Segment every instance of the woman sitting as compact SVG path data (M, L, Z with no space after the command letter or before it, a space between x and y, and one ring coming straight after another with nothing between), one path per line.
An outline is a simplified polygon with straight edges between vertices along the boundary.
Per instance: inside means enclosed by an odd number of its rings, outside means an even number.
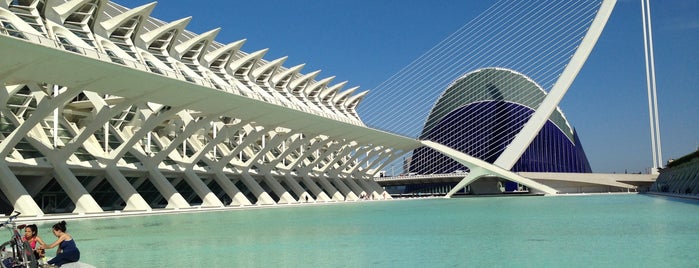
M40 248L37 247L37 242L41 245L45 245L44 241L38 236L38 229L37 225L33 224L25 226L24 228L25 232L24 238L23 236L22 240L28 242L33 251L36 258L39 259L44 256L44 250Z
M59 266L64 264L78 261L80 257L80 253L77 247L75 242L70 234L66 233L66 224L65 220L53 225L52 230L54 234L58 239L50 245L43 245L39 248L45 249L49 249L58 246L57 253L55 257L48 261L48 264Z

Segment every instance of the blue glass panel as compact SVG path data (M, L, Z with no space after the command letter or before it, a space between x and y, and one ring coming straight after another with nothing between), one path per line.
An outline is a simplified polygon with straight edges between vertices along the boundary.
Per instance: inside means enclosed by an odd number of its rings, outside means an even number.
M437 142L488 162L493 163L520 130L526 121L533 113L532 109L515 103L498 101L483 101L469 104L454 110L446 116L427 133L423 133L420 138ZM549 120L513 167L511 171L520 172L591 172L591 168L580 143L578 136L574 133L574 142L570 141L567 136ZM410 164L410 172L421 174L448 173L457 170L468 170L465 166L431 149L423 147L414 150Z

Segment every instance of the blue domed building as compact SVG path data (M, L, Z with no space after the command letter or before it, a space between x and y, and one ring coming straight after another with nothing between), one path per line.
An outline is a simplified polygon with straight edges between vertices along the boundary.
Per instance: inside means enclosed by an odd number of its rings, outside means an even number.
M440 143L493 164L523 127L546 96L546 92L530 78L512 70L500 68L483 68L468 73L455 80L442 94L432 109L425 123L420 139ZM578 136L560 110L556 109L535 138L510 171L517 172L564 172L587 173L592 171ZM421 174L434 174L467 171L468 168L440 153L426 147L422 147L413 151L409 164L409 172Z

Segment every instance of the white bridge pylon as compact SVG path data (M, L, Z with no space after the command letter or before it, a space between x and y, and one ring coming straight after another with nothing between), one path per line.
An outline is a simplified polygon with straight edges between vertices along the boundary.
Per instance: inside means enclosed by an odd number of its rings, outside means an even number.
M477 158L468 155L457 150L453 149L441 144L430 141L424 140L420 142L426 146L435 150L453 159L463 165L469 167L470 170L467 176L458 183L445 197L451 197L454 193L480 178L487 177L500 177L526 186L530 188L541 192L548 195L554 195L558 193L555 189L519 175L513 172L504 169Z
M540 131L546 122L558 105L581 69L595 45L615 6L617 0L604 0L596 16L580 44L554 85L541 104L511 143L498 158L494 163L496 165L506 169L511 169Z
M584 64L595 45L615 6L617 0L604 0L580 44L554 85L541 104L521 130L493 164L478 159L432 142L423 141L424 144L447 155L468 167L472 171L445 196L450 197L465 186L482 177L490 175L496 175L541 191L547 194L553 194L557 192L551 188L519 176L509 171L523 154L540 131L560 102Z

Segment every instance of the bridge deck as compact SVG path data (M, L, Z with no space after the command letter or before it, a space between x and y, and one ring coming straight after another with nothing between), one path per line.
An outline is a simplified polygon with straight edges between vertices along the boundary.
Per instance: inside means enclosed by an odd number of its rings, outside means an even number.
M640 186L646 186L653 183L658 175L648 174L620 174L598 173L550 173L528 172L521 172L517 174L527 178L549 186L565 184L592 185L601 185L625 188L636 188ZM407 175L375 178L374 180L382 186L393 186L419 184L444 183L457 183L469 173L447 173L445 174L413 175L409 176Z

